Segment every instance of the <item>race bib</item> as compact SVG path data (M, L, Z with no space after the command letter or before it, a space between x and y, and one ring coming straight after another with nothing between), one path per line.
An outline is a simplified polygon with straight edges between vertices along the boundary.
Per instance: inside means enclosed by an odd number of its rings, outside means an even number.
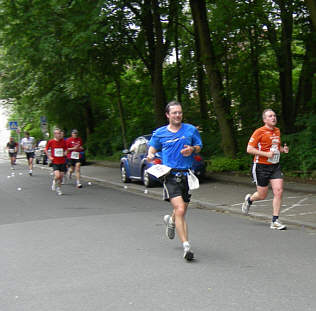
M279 163L280 157L280 151L278 149L272 148L269 150L274 152L274 155L270 158L268 158L268 162L273 163L271 164L275 164Z
M166 175L170 172L171 168L165 165L157 164L152 166L148 169L147 170L148 173L156 177L157 178L159 178Z
M64 152L63 148L55 148L54 151L54 156L57 157L63 157L64 156Z
M15 153L15 149L9 149L9 153Z
M71 154L71 159L79 159L79 154L80 156L79 152L72 151Z

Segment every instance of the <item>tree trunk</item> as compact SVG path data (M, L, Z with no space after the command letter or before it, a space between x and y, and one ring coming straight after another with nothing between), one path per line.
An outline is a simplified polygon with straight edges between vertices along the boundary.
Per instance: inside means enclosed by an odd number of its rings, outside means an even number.
M204 84L205 74L201 60L200 42L199 40L198 31L196 23L194 23L194 29L195 57L196 67L197 83L198 93L201 119L202 119L204 128L207 128L207 120L209 119L208 114L208 107L206 99L206 93Z
M305 0L306 5L308 8L310 12L311 19L313 24L314 30L316 30L316 4L315 0Z
M218 69L219 63L216 58L210 38L210 33L208 24L206 6L204 0L190 0L190 4L194 23L196 23L201 47L201 59L205 66L211 93L213 100L214 110L218 121L221 134L221 143L225 156L236 157L236 144L233 133L232 119L230 115L230 108L227 100L224 94L224 89L220 70Z
M291 133L295 132L296 109L293 97L292 72L292 53L291 49L293 25L292 7L292 3L286 0L279 0L277 2L280 8L282 25L281 43L279 44L275 27L268 19L267 15L260 16L263 17L263 22L268 26L268 37L276 56L279 73L279 84L281 100L282 113L281 118L285 133Z
M176 71L177 89L177 101L181 103L182 102L182 98L181 75L181 63L179 57L179 46L178 27L178 8L176 9L175 20L175 44L176 62Z
M123 106L121 98L121 86L119 78L118 81L116 78L115 82L117 95L117 101L118 105L119 115L121 126L122 139L123 143L124 149L127 149L128 145L127 146L126 131L126 125L125 121L124 112Z
M314 76L316 72L316 37L315 33L311 33L306 39L306 45L305 43L306 49L303 65L301 70L297 92L296 97L296 105L298 114L303 114L316 111L313 109L311 101L313 96L312 92L313 88L313 82Z
M84 106L85 124L85 125L86 130L85 135L87 139L91 133L92 134L94 132L94 128L95 124L94 125L94 120L91 103L89 94L88 96L87 96L83 99L84 101Z
M280 85L281 97L282 113L282 117L284 121L284 133L295 133L295 128L296 112L295 103L293 97L292 67L292 52L291 48L293 27L293 22L292 9L291 4L287 5L288 0L281 0L280 4L282 27L281 46L279 63L280 69Z

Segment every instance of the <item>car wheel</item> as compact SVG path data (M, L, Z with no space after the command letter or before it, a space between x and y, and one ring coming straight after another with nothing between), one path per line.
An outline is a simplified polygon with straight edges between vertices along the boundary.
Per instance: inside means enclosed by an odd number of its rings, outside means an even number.
M152 181L150 176L145 168L143 168L142 173L142 179L144 186L148 188L153 186L153 181Z
M130 180L127 175L126 169L125 169L124 165L121 165L121 180L123 183L127 183L131 181Z

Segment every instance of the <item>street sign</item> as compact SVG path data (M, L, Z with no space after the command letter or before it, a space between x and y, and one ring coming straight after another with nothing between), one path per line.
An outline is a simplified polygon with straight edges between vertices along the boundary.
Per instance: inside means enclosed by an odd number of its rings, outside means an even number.
M18 122L16 121L9 121L9 129L12 130L17 130L18 128Z
M47 124L47 120L46 116L40 116L40 123L43 124Z

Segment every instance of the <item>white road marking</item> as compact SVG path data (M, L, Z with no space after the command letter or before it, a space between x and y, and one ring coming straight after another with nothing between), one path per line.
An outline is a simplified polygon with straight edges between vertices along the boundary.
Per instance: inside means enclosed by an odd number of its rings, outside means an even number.
M300 200L296 203L289 207L281 211L281 213L284 213L288 211L289 210L293 209L293 208L302 206L301 202L302 203L308 199L310 197L306 197Z
M286 215L286 217L291 217L300 216L309 215L316 214L316 211L312 212L306 212L295 214Z

